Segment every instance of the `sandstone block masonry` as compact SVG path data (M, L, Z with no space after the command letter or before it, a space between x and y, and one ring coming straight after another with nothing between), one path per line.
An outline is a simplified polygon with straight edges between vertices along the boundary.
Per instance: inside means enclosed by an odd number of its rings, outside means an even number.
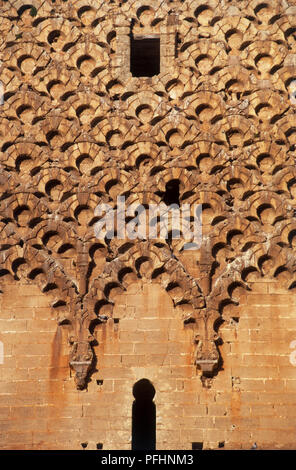
M156 438L156 449L249 449L255 444L262 449L295 449L296 311L295 288L296 192L295 147L296 143L295 102L296 82L295 1L278 0L264 3L260 0L232 2L187 0L143 2L131 0L32 0L0 1L0 342L0 419L1 449L130 449L136 446L135 436L143 395L149 395L151 411L150 447ZM202 244L199 250L185 251L182 236L175 239L170 231L166 239L100 239L95 237L96 206L107 203L115 211L118 197L125 197L126 205L177 204L202 205Z

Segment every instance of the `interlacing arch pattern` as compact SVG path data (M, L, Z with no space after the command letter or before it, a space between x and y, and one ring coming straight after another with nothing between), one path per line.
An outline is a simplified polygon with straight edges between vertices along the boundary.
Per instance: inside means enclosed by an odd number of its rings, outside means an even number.
M70 365L75 370L77 387L83 389L92 370L94 329L112 316L117 294L125 291L130 283L142 278L149 282L159 282L171 297L180 320L194 324L196 348L195 362L206 378L219 369L219 324L232 320L228 312L238 308L241 294L251 288L251 282L265 275L272 276L292 292L296 287L296 177L295 162L296 128L295 102L290 98L296 90L296 1L260 0L234 2L178 0L148 2L136 0L0 0L0 80L0 149L0 278L3 291L7 280L35 283L49 296L59 324L70 324ZM182 240L143 240L97 239L94 230L97 204L105 203L116 209L118 196L125 197L127 204L160 204L169 181L179 182L179 203L203 204L203 236L201 249L190 253L196 268L192 271L184 256ZM148 34L172 36L174 56L154 77L125 79L122 34ZM163 62L168 50L161 45Z

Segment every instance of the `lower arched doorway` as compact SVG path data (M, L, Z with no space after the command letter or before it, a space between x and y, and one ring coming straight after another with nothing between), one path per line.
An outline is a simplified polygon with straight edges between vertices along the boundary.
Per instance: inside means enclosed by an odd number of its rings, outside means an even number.
M132 450L156 450L156 407L153 401L155 394L155 389L153 385L149 380L144 378L135 383L133 387L133 394L135 399L133 403L132 412Z

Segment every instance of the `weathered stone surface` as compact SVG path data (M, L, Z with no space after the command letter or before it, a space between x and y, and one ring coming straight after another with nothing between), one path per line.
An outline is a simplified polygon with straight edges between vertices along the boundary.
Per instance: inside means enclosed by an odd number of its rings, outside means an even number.
M87 448L130 448L133 383L146 376L156 389L157 427L157 449L190 449L193 442L203 442L203 448L217 448L220 441L228 448L250 448L255 441L259 448L295 448L294 438L296 370L290 360L296 335L296 275L295 236L296 232L295 107L296 78L295 1L244 1L227 3L211 0L197 6L196 1L153 2L153 6L135 1L38 1L0 1L0 93L5 92L0 102L0 282L0 340L4 345L4 363L0 365L1 449L76 449L87 442ZM184 251L184 240L159 240L97 239L94 230L97 204L107 203L115 209L118 196L126 196L126 204L157 204L163 200L167 184L178 180L180 203L203 204L203 234L201 250ZM133 77L130 68L130 32L135 37L160 38L160 74L150 77Z

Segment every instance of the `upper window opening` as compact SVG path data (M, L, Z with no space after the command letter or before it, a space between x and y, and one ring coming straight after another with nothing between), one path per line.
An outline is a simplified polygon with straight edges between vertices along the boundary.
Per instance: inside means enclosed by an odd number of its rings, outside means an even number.
M163 202L168 206L173 204L180 205L179 199L180 197L180 191L179 187L180 185L180 181L176 179L167 182L166 185L166 189L163 196Z
M137 77L151 77L160 73L160 37L131 37L131 55L130 53L131 61L131 70L132 76Z

